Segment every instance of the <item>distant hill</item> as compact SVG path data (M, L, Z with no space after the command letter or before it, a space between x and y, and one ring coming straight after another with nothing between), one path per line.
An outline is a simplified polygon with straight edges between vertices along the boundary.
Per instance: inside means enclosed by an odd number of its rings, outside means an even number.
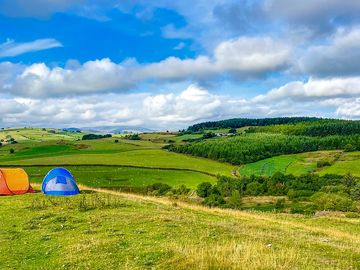
M153 130L141 127L127 126L100 126L96 127L90 127L74 128L70 128L66 130L69 131L75 131L75 132L79 130L83 132L94 133L108 134L108 133L112 134L127 133L132 133L132 134L148 132L152 132Z
M311 117L279 117L277 118L262 118L258 119L246 118L236 118L224 120L216 121L212 121L199 123L188 127L188 131L194 132L199 131L203 129L210 129L233 128L239 128L249 126L262 126L282 124L286 124L304 122L313 122L318 121L329 120L330 119Z

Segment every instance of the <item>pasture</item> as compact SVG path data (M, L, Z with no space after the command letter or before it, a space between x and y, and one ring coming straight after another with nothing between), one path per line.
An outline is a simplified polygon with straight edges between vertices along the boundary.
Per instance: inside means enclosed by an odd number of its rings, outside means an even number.
M92 191L85 191L80 195L68 198L50 198L38 193L21 196L0 197L0 269L170 269L333 269L360 269L360 228L359 219L349 218L339 215L329 215L309 217L269 213L262 213L212 209L166 199L112 192L102 194Z
M195 189L200 182L215 182L217 174L231 175L235 167L228 164L206 159L179 154L162 149L168 139L172 138L176 135L169 133L157 133L141 134L141 140L128 140L120 136L96 140L80 140L76 138L55 140L51 137L57 135L40 129L27 129L6 131L8 135L24 134L29 130L38 135L32 139L19 139L18 144L10 144L0 147L0 166L24 166L31 178L31 182L40 182L50 167L63 166L71 170L79 183L95 187L103 187L115 189L138 189L154 183L162 182L174 187L185 185L190 188ZM14 149L14 153L10 153L10 148ZM38 141L40 136L43 141Z
M265 175L270 176L277 172L281 172L285 174L292 174L296 176L313 172L323 175L328 173L333 174L343 175L350 172L356 176L360 176L360 172L357 168L360 163L360 157L359 152L349 152L349 153L341 151L319 151L315 152L310 152L298 154L277 156L241 166L239 170L241 175L248 176L253 175ZM322 167L318 167L318 162L328 162L328 165Z

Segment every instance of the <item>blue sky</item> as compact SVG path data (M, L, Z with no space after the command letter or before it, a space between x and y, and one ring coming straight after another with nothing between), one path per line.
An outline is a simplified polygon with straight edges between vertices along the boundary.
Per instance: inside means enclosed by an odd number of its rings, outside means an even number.
M71 126L124 125L142 126L157 129L178 129L199 121L212 120L234 117L317 116L356 119L360 118L360 62L355 60L360 58L360 1L320 0L305 0L291 3L285 0L203 0L193 1L137 0L131 1L101 0L0 0L0 100L1 126L21 126L25 125L65 127Z

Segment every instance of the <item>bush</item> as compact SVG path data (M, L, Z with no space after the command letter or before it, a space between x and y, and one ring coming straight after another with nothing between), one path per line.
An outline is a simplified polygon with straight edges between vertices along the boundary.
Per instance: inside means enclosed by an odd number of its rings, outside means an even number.
M351 174L350 173L346 174L343 178L343 182L348 191L355 185L356 181L356 178Z
M241 208L242 202L240 192L238 190L234 190L228 200L227 204L230 208L239 209Z
M125 136L125 139L132 140L140 140L141 139L139 135L140 134L131 134L133 135L129 135Z
M87 135L83 135L82 140L90 140L99 139L112 137L112 135L110 134L101 135L99 134L85 134Z
M246 194L252 196L256 196L262 194L264 192L262 184L258 183L260 182L254 181L256 182L252 182L246 185Z
M341 184L339 185L329 185L323 186L320 190L320 192L331 193L345 193L345 186Z
M346 144L344 147L344 151L347 152L351 152L356 150L356 147L351 144Z
M358 182L351 190L350 192L351 196L354 200L360 200L360 182Z
M154 183L154 184L147 186L147 193L150 193L154 195L160 196L164 195L169 191L172 189L171 186L168 185L163 183Z
M313 195L314 193L314 191L308 190L298 190L290 189L287 194L288 198L291 200L297 199L300 198L309 197Z
M212 194L204 200L203 204L204 204L210 207L215 207L224 206L226 202L222 196L217 194Z
M278 211L283 210L285 207L285 199L283 198L279 199L278 199L275 204L275 209Z
M317 168L321 168L324 167L329 166L332 164L328 161L322 160L318 161L317 162Z
M209 133L206 133L203 135L203 139L207 139L211 138L216 137L216 134L211 132L207 132Z
M116 143L118 143L120 141L117 139L113 141Z
M197 188L196 192L199 197L205 198L209 196L210 196L212 189L212 184L208 182L204 182L200 184L197 187Z
M179 188L173 189L173 193L176 195L187 195L190 191L191 190L184 185L181 185Z
M9 151L11 155L12 154L16 152L15 151L12 147Z
M333 194L320 192L316 192L311 198L311 199L316 206L317 210L324 210L347 211L351 211L356 210L355 204L351 198L345 195L341 194Z

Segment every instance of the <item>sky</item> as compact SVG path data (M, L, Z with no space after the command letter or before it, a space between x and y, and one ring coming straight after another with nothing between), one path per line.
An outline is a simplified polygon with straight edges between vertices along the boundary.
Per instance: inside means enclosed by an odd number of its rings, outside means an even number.
M134 126L150 128L156 130L177 130L198 122L239 117L254 118L288 116L312 116L351 119L360 119L360 0L305 0L299 1L275 0L106 0L0 0L0 127L34 126L49 127Z

